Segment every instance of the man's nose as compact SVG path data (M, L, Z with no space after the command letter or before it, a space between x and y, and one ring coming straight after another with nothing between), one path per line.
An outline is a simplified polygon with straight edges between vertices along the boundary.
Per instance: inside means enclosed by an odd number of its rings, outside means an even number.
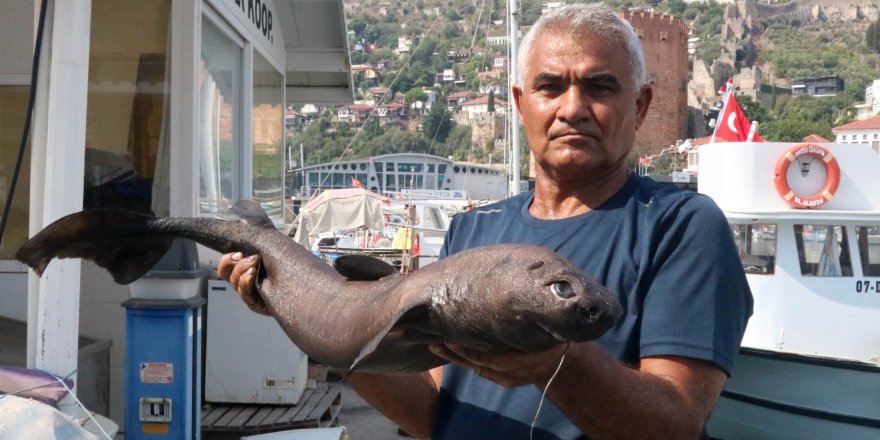
M571 121L578 121L590 117L589 99L586 95L579 87L573 85L568 88L564 94L560 96L560 100L558 112L558 118L562 120Z

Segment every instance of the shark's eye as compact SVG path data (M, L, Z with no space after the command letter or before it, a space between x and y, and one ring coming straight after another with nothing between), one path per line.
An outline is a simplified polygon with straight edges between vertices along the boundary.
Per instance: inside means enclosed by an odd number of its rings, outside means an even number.
M557 296L564 299L567 299L575 296L575 292L571 284L566 281L557 281L550 286L552 292Z

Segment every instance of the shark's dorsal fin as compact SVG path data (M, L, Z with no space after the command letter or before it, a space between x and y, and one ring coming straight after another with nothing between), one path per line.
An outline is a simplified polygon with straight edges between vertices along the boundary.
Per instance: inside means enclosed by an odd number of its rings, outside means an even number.
M338 257L333 264L338 273L352 281L374 281L399 272L393 266L378 258L366 255L344 255Z

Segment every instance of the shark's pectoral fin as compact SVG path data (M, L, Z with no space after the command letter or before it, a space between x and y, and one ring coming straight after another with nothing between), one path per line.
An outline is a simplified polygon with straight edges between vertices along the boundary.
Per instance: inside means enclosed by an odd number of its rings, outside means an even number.
M429 308L428 304L422 303L415 303L401 310L390 319L387 325L363 347L360 353L351 365L350 370L354 371L358 366L362 362L375 352L388 335L398 329L402 330L406 326L418 321L427 319Z

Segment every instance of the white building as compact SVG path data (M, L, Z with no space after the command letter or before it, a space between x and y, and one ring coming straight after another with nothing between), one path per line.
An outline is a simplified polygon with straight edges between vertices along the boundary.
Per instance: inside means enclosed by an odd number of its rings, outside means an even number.
M880 114L880 80L874 80L870 85L866 87L865 94L865 103L855 105L857 112L856 118L860 120L866 119L876 115Z
M863 120L859 120L840 126L833 128L832 132L836 135L835 142L846 144L870 144L874 150L880 153L880 115Z
M361 183L364 188L373 192L391 195L406 190L465 190L475 198L499 199L506 196L507 186L506 174L490 167L475 164L454 162L453 160L437 156L417 153L398 153L340 162L327 163L309 166L300 171L289 172L293 191L300 194L310 195L322 190L328 189L351 188L355 180Z
M468 119L472 119L488 112L488 99L489 95L484 95L477 98L464 102L460 104L460 111L468 115ZM506 112L507 103L504 101L494 97L495 112Z

